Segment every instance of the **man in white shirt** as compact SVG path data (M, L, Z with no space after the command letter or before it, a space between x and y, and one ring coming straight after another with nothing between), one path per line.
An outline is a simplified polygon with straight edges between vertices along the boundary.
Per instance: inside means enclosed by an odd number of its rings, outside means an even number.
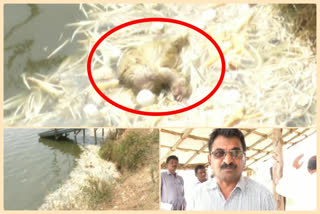
M316 156L309 157L308 163L304 163L300 160L304 157L303 153L295 158L292 165L294 169L290 169L284 176L284 177L280 179L278 184L276 188L277 193L287 198L289 202L287 206L286 205L286 210L315 210L317 207L317 185L316 160Z
M177 176L176 170L178 166L179 161L177 156L173 155L172 155L167 158L166 162L167 166L167 171L161 173L161 209L164 210L185 210L186 206L186 201L184 195L184 181L182 177L178 175Z
M195 169L195 176L197 177L197 181L196 184L199 184L204 182L207 181L206 170L204 166L202 165L197 165Z
M211 134L208 142L209 152L208 160L215 177L200 185L194 192L193 197L187 207L188 210L276 210L276 205L273 196L265 187L259 184L248 177L242 176L242 172L245 166L246 158L245 154L246 148L244 137L240 130L236 129L216 129Z

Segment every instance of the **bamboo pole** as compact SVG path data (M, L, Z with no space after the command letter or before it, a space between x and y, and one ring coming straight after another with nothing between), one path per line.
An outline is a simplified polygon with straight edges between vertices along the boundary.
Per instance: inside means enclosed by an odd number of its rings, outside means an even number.
M161 162L165 161L169 155L171 155L179 146L189 135L192 131L194 129L190 128L188 129L186 129L182 134L181 132L180 137L175 144L167 153L161 160Z
M282 133L282 129L278 128L274 128L272 132L272 141L274 152L273 151L274 164L272 168L273 185L273 189L274 197L276 201L277 209L280 210L285 210L284 203L284 197L276 193L276 186L283 175L283 153L282 148L283 144Z

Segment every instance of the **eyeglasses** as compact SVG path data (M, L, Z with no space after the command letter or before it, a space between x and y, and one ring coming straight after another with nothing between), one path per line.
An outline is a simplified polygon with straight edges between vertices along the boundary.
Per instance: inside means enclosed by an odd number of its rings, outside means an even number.
M213 155L215 159L218 159L225 158L225 156L226 156L228 152L232 158L236 158L239 159L243 157L244 151L240 150L234 149L228 151L221 149L216 149L216 150L210 153L211 154Z

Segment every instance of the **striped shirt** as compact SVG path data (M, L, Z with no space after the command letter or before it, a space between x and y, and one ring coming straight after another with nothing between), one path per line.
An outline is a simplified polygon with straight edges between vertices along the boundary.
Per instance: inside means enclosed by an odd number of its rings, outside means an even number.
M228 199L226 200L222 193L218 184L216 178L211 179L204 183L199 185L195 191L189 205L187 203L187 210L275 210L276 206L275 201L271 192L261 185L251 179L247 177L241 176L240 180L231 193Z
M166 171L161 173L161 202L172 204L172 210L185 210L186 205L186 201L184 195L184 182L182 177L178 175L174 175L169 172L170 171Z

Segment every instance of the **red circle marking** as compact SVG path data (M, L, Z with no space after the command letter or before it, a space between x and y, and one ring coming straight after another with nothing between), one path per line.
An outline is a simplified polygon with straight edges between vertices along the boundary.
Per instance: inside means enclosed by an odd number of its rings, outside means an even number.
M201 29L195 26L183 21L167 18L142 18L144 19L139 19L127 22L115 27L109 31L104 34L94 45L89 54L87 62L87 69L88 75L90 82L99 95L108 102L116 107L128 112L141 115L152 116L163 116L172 115L184 112L192 109L202 104L210 98L218 89L221 85L223 81L225 73L225 61L223 53L219 46L211 36ZM93 55L96 50L100 44L105 39L113 33L121 29L132 25L146 22L167 22L182 25L192 29L203 35L205 37L212 43L217 50L219 54L222 66L221 70L221 74L219 79L216 85L213 89L209 94L199 101L189 106L179 109L170 111L160 112L153 112L141 111L129 108L119 104L115 102L109 98L99 89L94 80L92 76L91 67L91 63Z

